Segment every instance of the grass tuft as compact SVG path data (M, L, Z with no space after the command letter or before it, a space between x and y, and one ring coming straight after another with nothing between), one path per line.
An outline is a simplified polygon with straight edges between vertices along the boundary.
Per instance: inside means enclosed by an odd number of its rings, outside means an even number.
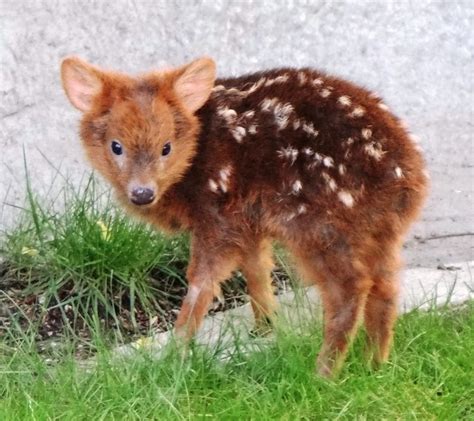
M90 177L78 190L70 186L62 191L62 200L66 207L61 213L54 209L54 203L43 204L28 187L27 205L21 220L14 229L6 233L1 249L3 263L2 270L2 290L16 297L17 309L9 324L37 330L41 336L64 334L87 336L89 331L99 328L115 333L122 341L124 334L143 333L143 327L164 328L171 322L168 316L171 304L177 306L185 291L184 271L187 263L188 245L186 237L168 238L147 226L133 221L115 208L109 195L100 191L94 178ZM4 293L0 299L6 307L11 303Z

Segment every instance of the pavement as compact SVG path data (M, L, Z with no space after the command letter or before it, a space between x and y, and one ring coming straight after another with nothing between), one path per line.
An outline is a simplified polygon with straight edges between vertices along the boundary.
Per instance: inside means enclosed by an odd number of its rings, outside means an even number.
M423 268L407 269L401 274L402 285L399 306L399 310L401 314L417 309L424 310L445 305L458 305L474 298L474 261L443 265L436 269ZM222 359L228 358L235 350L236 337L247 352L257 350L272 340L272 336L254 339L249 337L248 332L253 326L253 316L250 303L237 308L206 317L204 322L196 337L196 343L211 350ZM301 288L295 291L286 291L279 294L279 322L303 333L306 325L321 316L321 307L318 293L315 287ZM140 353L144 351L158 358L166 351L173 340L173 332L169 331L140 339L136 342L118 347L114 351L114 356L118 359L130 357L134 358Z

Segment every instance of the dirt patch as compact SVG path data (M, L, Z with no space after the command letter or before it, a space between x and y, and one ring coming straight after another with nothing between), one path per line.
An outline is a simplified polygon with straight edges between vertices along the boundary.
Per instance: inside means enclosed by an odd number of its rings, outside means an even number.
M6 345L13 345L18 335L29 331L34 332L34 342L39 353L49 354L51 350L60 346L65 337L74 337L74 351L77 357L85 358L94 353L91 323L94 319L101 333L116 339L123 343L128 343L148 334L166 331L172 328L187 290L187 285L177 277L170 277L158 268L151 271L148 279L159 292L154 298L152 307L139 301L134 301L122 288L120 294L112 294L108 302L109 307L99 306L95 309L87 304L87 296L81 300L72 282L64 284L55 296L47 299L45 293L31 293L31 284L21 277L5 262L0 267L0 338ZM215 300L209 314L213 314L243 305L248 302L246 283L238 272L233 278L222 285L222 295ZM282 269L276 269L273 273L273 283L275 294L290 288L290 281Z

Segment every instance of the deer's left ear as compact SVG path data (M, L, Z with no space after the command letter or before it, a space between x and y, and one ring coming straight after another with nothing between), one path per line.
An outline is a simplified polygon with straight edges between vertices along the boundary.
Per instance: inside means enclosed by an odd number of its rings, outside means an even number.
M178 70L177 78L174 83L174 89L178 97L187 109L193 113L203 106L209 97L215 81L216 73L216 66L214 61L210 58L205 57L196 60Z

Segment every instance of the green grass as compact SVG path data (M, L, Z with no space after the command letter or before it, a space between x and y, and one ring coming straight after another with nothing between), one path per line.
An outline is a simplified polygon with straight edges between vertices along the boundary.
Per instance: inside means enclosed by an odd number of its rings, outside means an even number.
M96 330L98 324L115 325L114 334L121 338L123 333L123 320L119 320L119 314L129 313L129 324L133 327L138 310L150 317L162 310L161 305L171 299L162 285L166 282L185 284L184 273L188 256L188 242L185 236L169 238L143 224L135 222L116 209L108 193L100 190L96 181L91 176L77 189L68 184L55 199L46 204L35 196L28 187L27 204L16 226L4 234L0 250L4 266L3 282L13 283L23 296L37 297L43 312L55 308L65 316L68 310L78 317L73 323L65 322L66 334L75 335L80 327ZM15 322L24 326L26 319L19 310ZM66 210L58 211L62 205ZM39 328L32 324L31 329Z
M0 322L5 319L3 306L13 299L3 291L6 283L13 283L20 297L34 297L40 315L31 319L23 306L8 318L8 328L0 327L0 420L87 419L284 419L474 419L474 367L472 353L474 346L474 302L453 310L446 306L426 312L414 311L401 317L397 325L394 350L389 363L378 371L371 371L363 361L363 334L358 336L339 377L333 381L324 380L314 375L314 362L322 340L320 322L305 324L302 331L279 325L275 339L254 353L238 352L245 349L249 339L236 340L240 347L225 364L210 350L195 347L190 357L182 360L177 352L170 352L158 361L143 351L133 359L118 361L111 356L112 346L127 340L120 318L126 313L132 326L141 312L150 317L175 298L164 287L167 281L183 282L188 250L186 237L167 238L144 225L132 222L114 207L107 193L102 192L94 180L89 177L77 190L67 184L59 196L46 202L35 197L28 186L28 202L16 227L4 234L0 252L4 266L0 289ZM38 350L38 336L42 315L55 308L64 318L61 335L55 338L55 346L46 352ZM85 370L77 358L77 343L88 345L95 353L97 365ZM80 337L80 326L89 328L90 337ZM66 317L66 312L72 312L74 319ZM101 323L106 319L117 323ZM59 211L63 202L66 211ZM280 263L287 269L284 258Z
M397 326L395 346L390 362L379 371L369 371L362 359L362 337L358 338L339 377L331 382L314 376L314 359L321 342L320 325L308 327L306 335L298 335L290 330L279 331L275 342L262 350L246 356L237 352L227 363L220 362L205 350L195 349L191 357L183 362L172 355L156 361L143 354L132 360L112 363L106 350L100 351L97 366L88 371L79 368L73 359L68 359L53 370L34 354L19 353L4 364L0 372L0 420L38 419L252 419L256 420L279 419L471 419L474 415L473 363L472 354L474 347L474 304L470 304L458 310L443 309L426 312L415 311L401 317Z

